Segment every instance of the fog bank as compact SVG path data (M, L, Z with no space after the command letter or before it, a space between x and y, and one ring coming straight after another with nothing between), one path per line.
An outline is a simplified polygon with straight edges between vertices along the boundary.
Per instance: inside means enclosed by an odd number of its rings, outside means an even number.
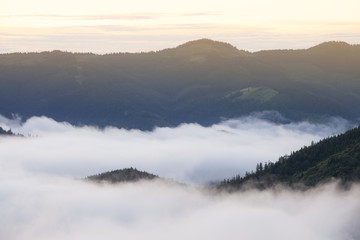
M174 128L157 128L150 132L145 132L138 130L126 130L109 127L103 130L92 127L75 127L67 123L61 123L45 117L33 117L23 123L18 119L10 120L0 116L0 126L31 137L23 138L8 138L0 140L0 159L7 168L14 167L30 173L48 174L81 178L90 175L110 170L133 167L182 182L191 183L203 183L220 180L253 170L258 162L277 161L280 156L291 153L305 145L331 135L343 132L351 126L344 119L334 118L323 124L314 124L306 122L302 122L287 124L275 124L261 119L259 114L247 117L229 120L214 125L210 127L205 127L195 124L184 124Z
M76 127L44 117L34 117L23 123L18 119L11 120L0 117L0 126L32 137L0 137L0 239L15 240L48 240L109 239L118 238L130 240L151 239L227 239L322 240L348 240L360 238L359 224L360 220L360 185L355 185L348 191L337 190L334 183L319 187L306 192L297 192L283 189L276 191L250 191L232 194L211 192L195 184L226 178L253 168L260 161L276 161L278 157L324 137L345 131L350 125L345 120L333 118L324 124L313 124L305 122L280 125L265 121L255 116L225 121L210 127L204 127L194 124L185 124L175 128L158 128L151 132L110 128L102 130L91 127ZM88 175L130 166L192 185L181 185L159 181L111 185L98 185L79 179Z
M359 239L360 233L358 226L360 206L360 186L354 186L350 191L340 192L332 185L323 186L305 193L282 190L278 192L266 191L261 192L255 191L233 194L223 194L217 195L198 188L175 185L158 182L100 186L95 184L58 177L24 175L24 178L2 178L0 182L0 211L2 215L0 222L0 239L34 239L38 240L59 239L105 239L109 238L134 239L232 239L236 240L240 239L313 240L332 240Z

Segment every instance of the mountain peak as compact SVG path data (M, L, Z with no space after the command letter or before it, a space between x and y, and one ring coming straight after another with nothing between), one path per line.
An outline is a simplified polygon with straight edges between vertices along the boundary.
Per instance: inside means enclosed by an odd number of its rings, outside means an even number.
M232 49L232 50L236 49L235 47L228 43L217 41L209 39L203 38L204 39L200 39L187 42L178 46L177 48L195 48L193 47L200 48L225 48Z
M332 41L328 42L325 42L308 49L307 51L314 56L321 57L319 58L324 59L325 62L329 63L329 61L334 61L334 63L337 67L339 65L339 61L343 61L351 59L356 62L360 61L359 57L360 51L360 45L352 45L345 42L337 41ZM336 56L336 58L334 58L330 59L330 56ZM339 60L339 59L343 59L343 60Z
M320 52L339 51L346 51L351 49L352 47L353 46L345 42L339 41L329 41L317 45L313 47L309 48L309 50L314 51Z
M174 49L179 53L186 54L216 54L222 56L234 56L244 51L240 51L235 47L228 43L213 40L204 38L204 39L195 40L187 42L184 44L180 45Z

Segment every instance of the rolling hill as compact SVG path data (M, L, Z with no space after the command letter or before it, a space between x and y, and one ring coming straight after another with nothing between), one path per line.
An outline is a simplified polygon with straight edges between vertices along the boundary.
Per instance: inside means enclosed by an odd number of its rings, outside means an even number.
M150 180L159 179L159 177L153 174L148 173L144 171L140 171L135 168L126 168L124 169L116 170L98 174L97 175L93 175L86 178L87 180L95 182L105 182L115 184L115 183L128 182L136 182L142 180Z
M45 115L59 121L66 121L76 125L96 125L102 127L110 125L125 128L134 128L148 130L156 126L175 126L181 123L195 122L204 125L210 125L224 118L235 118L255 111L272 110L277 111L290 120L310 120L319 121L326 116L340 116L347 119L357 121L360 115L360 46L339 42L328 42L304 50L280 50L262 51L253 53L239 50L229 44L206 39L202 39L183 44L177 47L156 52L140 53L120 53L101 55L87 53L51 52L0 54L0 114L10 118L14 114L18 114L25 120L32 116Z

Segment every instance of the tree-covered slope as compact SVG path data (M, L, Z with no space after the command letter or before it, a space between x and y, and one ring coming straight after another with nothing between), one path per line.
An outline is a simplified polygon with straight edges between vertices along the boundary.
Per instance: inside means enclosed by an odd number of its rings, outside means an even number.
M60 121L67 121L74 124L89 124L101 126L111 125L128 128L150 129L156 126L174 126L184 122L195 122L205 125L213 124L223 117L228 118L237 117L254 111L271 110L278 111L291 120L316 119L326 116L339 116L349 119L357 119L360 115L360 51L360 46L337 42L329 42L304 50L285 50L263 51L252 53L239 50L229 44L204 39L186 43L175 48L154 52L129 54L124 53L101 55L72 53L56 51L55 52L0 54L0 114L10 117L13 113L18 114L25 119L35 115L45 115Z
M310 146L304 147L298 151L294 152L289 156L280 157L278 162L274 163L259 163L256 168L256 172L248 173L244 177L238 176L228 180L223 181L219 186L221 188L241 188L249 183L254 186L260 188L264 188L272 186L277 183L282 183L294 186L299 184L307 186L314 186L319 183L328 181L332 179L337 179L345 182L360 181L360 127L357 128L350 130L343 134L324 139L317 143Z

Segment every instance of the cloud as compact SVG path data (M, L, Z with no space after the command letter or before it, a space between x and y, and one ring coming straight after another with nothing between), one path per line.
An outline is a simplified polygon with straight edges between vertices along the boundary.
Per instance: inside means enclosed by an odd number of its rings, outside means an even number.
M62 176L83 177L105 171L129 167L133 167L182 182L191 183L205 183L211 181L217 181L253 170L258 162L276 161L280 157L327 136L343 132L350 127L349 123L342 119L334 118L323 124L315 124L303 122L278 125L259 118L257 115L236 119L228 120L209 127L205 127L195 124L183 124L176 128L157 128L151 132L143 132L139 130L128 130L113 128L107 128L102 130L92 127L75 127L67 123L60 123L45 117L34 117L21 124L18 119L10 120L0 116L0 125L7 129L11 128L14 132L34 136L30 138L19 138L2 140L0 147L0 159L30 173L44 173Z
M348 191L339 191L334 183L303 192L280 189L273 191L251 191L231 194L214 192L195 185L188 186L159 181L133 183L113 185L98 185L75 178L118 168L131 166L181 181L199 183L214 179L228 177L235 173L253 168L255 163L262 160L275 160L279 156L317 139L343 131L348 123L341 119L330 119L328 123L315 125L307 122L286 124L276 124L260 119L258 115L237 119L228 120L210 127L204 127L194 124L184 124L176 128L158 128L151 132L110 128L102 130L92 127L75 127L67 123L61 123L45 117L34 117L23 123L18 119L13 120L0 117L0 126L10 128L16 133L29 134L33 137L0 137L0 211L2 215L0 222L0 239L34 239L39 240L52 239L56 240L121 238L126 239L260 239L303 239L330 240L359 239L360 185L355 185Z

